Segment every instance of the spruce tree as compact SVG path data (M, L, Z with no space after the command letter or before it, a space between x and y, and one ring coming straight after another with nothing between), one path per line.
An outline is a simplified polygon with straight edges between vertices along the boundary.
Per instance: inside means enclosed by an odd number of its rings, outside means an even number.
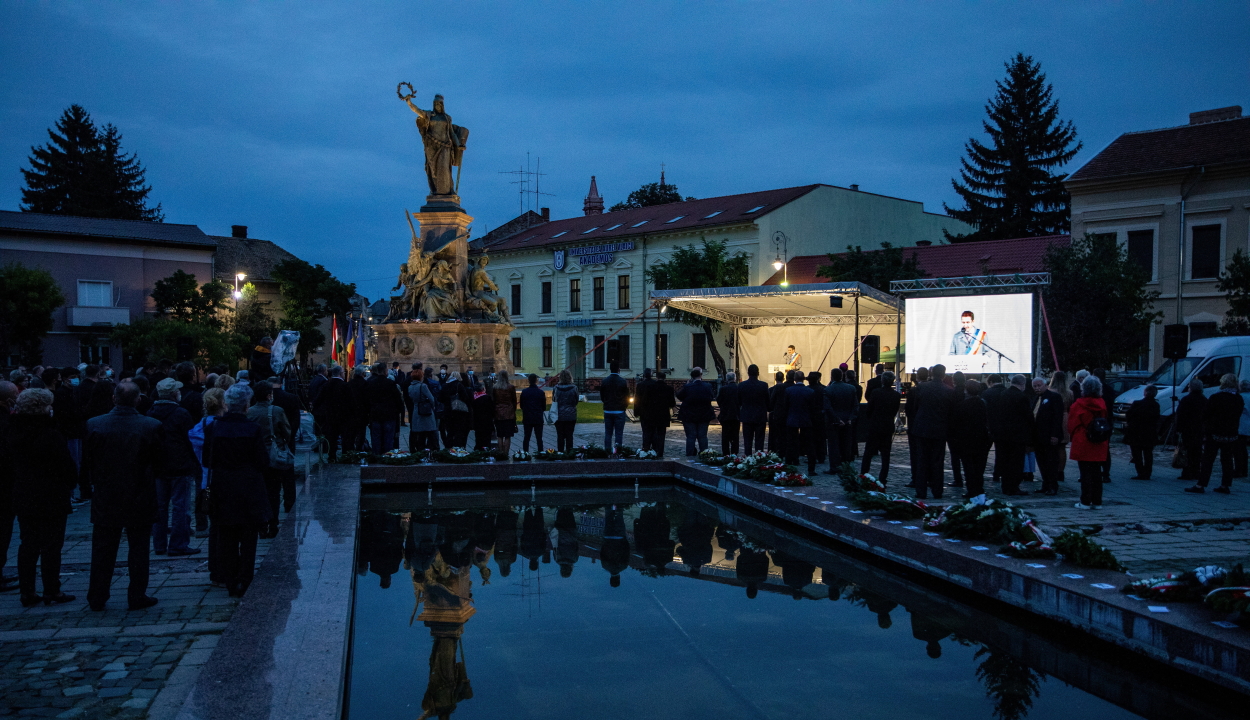
M944 208L949 216L975 226L976 231L965 235L944 234L950 242L989 240L1067 233L1069 226L1069 196L1061 181L1064 175L1055 172L1073 158L1082 147L1072 122L1058 120L1059 105L1053 96L1053 89L1032 57L1019 54L1006 65L1006 81L996 81L997 91L986 108L988 119L982 125L990 140L987 145L972 137L965 146L967 157L961 160L960 180L952 180L952 185L966 205L963 209Z
M41 147L33 147L29 169L21 169L27 186L22 189L22 210L28 212L131 220L162 221L164 217L159 204L153 209L146 205L151 188L144 184L145 171L136 155L123 153L120 132L111 124L97 128L87 111L79 105L71 105L48 133L51 142Z

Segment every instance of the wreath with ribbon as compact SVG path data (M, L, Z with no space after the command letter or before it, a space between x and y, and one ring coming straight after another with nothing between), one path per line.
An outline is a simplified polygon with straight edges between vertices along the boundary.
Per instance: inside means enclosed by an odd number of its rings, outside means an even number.
M416 93L411 83L407 82L400 82L397 87L397 96L402 100L406 101L415 97ZM408 87L409 93L405 95L402 91L405 85Z

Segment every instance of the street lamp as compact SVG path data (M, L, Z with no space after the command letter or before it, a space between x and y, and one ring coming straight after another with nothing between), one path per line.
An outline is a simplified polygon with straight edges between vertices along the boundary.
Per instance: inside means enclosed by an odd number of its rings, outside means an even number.
M785 270L781 286L788 286L788 238L782 231L776 231L773 235L773 242L778 253L773 264L775 270Z
M233 295L236 301L240 300L243 295L238 284L246 278L245 273L236 273L235 278L235 287Z

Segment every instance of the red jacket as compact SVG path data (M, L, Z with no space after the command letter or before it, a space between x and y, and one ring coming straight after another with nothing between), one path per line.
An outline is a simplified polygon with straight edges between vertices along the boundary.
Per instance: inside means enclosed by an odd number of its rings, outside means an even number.
M1106 461L1109 457L1109 440L1101 443L1090 443L1086 437L1086 428L1092 420L1098 417L1107 417L1106 405L1103 399L1082 397L1075 400L1069 410L1068 429L1071 436L1071 445L1070 458L1079 461Z

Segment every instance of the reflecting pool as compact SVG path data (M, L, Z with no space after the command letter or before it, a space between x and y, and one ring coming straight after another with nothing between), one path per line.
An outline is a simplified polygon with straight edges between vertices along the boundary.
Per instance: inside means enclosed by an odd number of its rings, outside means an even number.
M537 493L365 496L362 500L347 717L356 719L439 717L476 718L982 718L1219 718L1236 716L1152 668L1125 669L1122 656L1067 644L1053 632L1034 632L832 549L817 539L771 525L765 519L677 488Z

